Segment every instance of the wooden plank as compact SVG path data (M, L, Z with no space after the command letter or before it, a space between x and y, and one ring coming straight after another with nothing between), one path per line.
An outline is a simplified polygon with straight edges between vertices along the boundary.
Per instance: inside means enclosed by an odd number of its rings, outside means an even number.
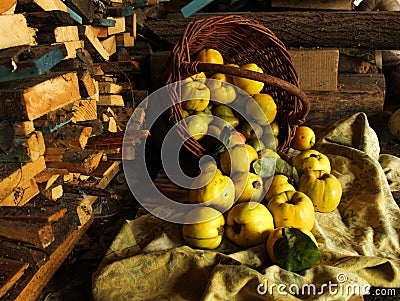
M87 175L91 173L99 164L103 154L103 150L88 150L67 150L55 156L48 153L47 149L46 151L45 158L47 167L55 168L59 168L66 169L70 171Z
M63 186L60 184L55 184L45 189L40 191L41 195L43 195L47 200L51 201L55 201L63 196Z
M112 35L120 33L125 32L125 17L109 17L106 19L114 20L116 21L115 26L109 27L107 28L108 32L108 35Z
M77 243L93 221L93 216L80 228L72 232L59 246L50 256L46 263L39 268L36 272L34 276L30 280L22 289L18 295L15 299L15 301L35 301L39 296L41 292L51 278L65 260L72 250L75 244Z
M7 153L0 152L0 162L5 163L11 163L9 162L18 163L25 163L39 159L39 157L44 155L43 151L45 147L43 139L37 137L38 132L30 135L26 137L16 137L14 140L14 145L13 149L10 153L6 154Z
M22 122L15 122L13 126L15 135L18 136L27 136L32 133L35 129L33 121L24 121Z
M16 0L4 0L0 2L0 14L10 14L14 12L12 11L11 13L12 8L14 7L15 10Z
M59 45L45 46L37 46L33 47L25 46L19 46L0 51L0 82L2 82L20 79L32 77L40 75L46 72L67 57L67 50L63 44L57 44Z
M16 221L6 220L0 219L0 237L11 240L23 242L35 246L39 248L45 248L51 244L54 240L54 237L51 225L47 223L36 222L26 221Z
M94 1L90 0L66 0L65 2L68 7L75 11L82 17L84 21L88 21L89 22L94 18L96 9L96 5Z
M79 40L78 27L79 26L60 26L48 31L40 30L39 30L36 35L36 41L40 44L46 44L59 43L71 41L75 41Z
M102 106L119 106L123 107L125 105L124 102L122 95L104 94L100 94L98 103L97 104L97 105Z
M308 48L312 47L339 48L359 48L381 50L400 49L400 15L396 12L373 11L369 12L309 11L291 11L287 12L254 12L241 14L256 20L269 29L288 47L304 47ZM188 22L200 19L210 15L204 14L200 14L188 19L182 18L159 19L146 21L146 26L160 38L173 44L175 44L183 34L186 26Z
M364 80L355 80L356 76L368 77L368 75L360 74L354 74L350 78L350 73L344 80L339 73L339 79L338 90L334 92L305 91L310 100L311 106L310 112L306 119L306 124L324 126L340 119L349 117L358 112L364 112L368 115L373 115L382 112L384 103L385 94L385 90L382 90L377 83L372 83L372 80L362 81ZM383 78L383 74L379 76Z
M0 260L0 298L4 296L10 288L12 288L17 281L23 276L25 270L28 266L28 264L24 262L9 259L1 257Z
M95 26L108 27L112 27L116 25L116 20L109 18L110 19L102 18L94 18L92 23L94 27Z
M39 10L50 11L56 10L54 11L62 11L67 12L68 10L66 5L60 0L50 0L52 1L46 0L18 0L18 5L22 10L29 11L35 11Z
M33 27L45 31L50 31L59 26L70 26L74 25L74 21L71 18L70 14L66 11L59 10L43 11L31 11L27 10L23 14L26 18L27 23L29 27ZM17 3L20 4L20 1ZM52 1L47 1L50 2Z
M37 183L33 180L35 179L30 179L30 180L18 184L16 188L7 196L3 197L5 198L0 199L0 206L22 206L26 204L40 192Z
M57 206L26 206L20 207L6 206L2 206L0 209L0 219L6 220L19 221L27 221L47 223L54 222L60 220L66 213L67 209Z
M102 60L108 61L109 59L109 55L107 51L106 51L98 38L91 28L91 26L84 26L80 28L80 35L83 40L84 38L85 44L85 48L89 51L93 58L94 58L101 61Z
M12 83L12 85L4 83L0 85L0 105L2 109L0 113L0 120L9 120L16 121L33 120L58 109L81 98L79 92L79 86L76 72L70 72L68 73L51 73L36 77L28 81L17 81Z
M352 2L354 1L348 0L337 0L333 1L315 0L272 0L271 7L279 8L298 9L308 9L331 10L345 10L349 11L352 10Z
M70 149L84 149L90 136L92 132L92 127L88 127L84 126L68 124L60 129L57 133L57 137L56 137L58 144L59 144Z
M97 119L97 101L94 99L81 99L74 102L73 111L74 109L72 120L73 123L79 122L88 121Z
M290 49L289 53L291 57L299 79L300 88L304 90L323 91L336 91L338 83L339 50L335 49Z
M203 8L214 1L215 0L193 0L183 7L181 8L181 12L186 19L202 9Z
M4 240L0 240L0 256L6 258L28 263L30 268L38 268L44 264L48 258L47 254L41 250L36 249L34 248L30 248L29 246L14 242Z
M80 93L83 99L84 98L91 97L97 93L97 90L95 85L94 78L93 80L90 73L88 70L84 70L79 76L80 92Z
M0 40L0 49L4 49L16 46L27 45L32 45L32 46L37 44L34 37L35 35L35 30L28 27L25 17L21 14L16 14L12 15L0 15L0 36L2 37ZM18 32L18 34L14 33Z
M75 41L68 41L63 43L67 51L67 55L64 59L64 60L76 58L77 56L77 50L85 48L84 47L84 41L82 40L79 40Z
M108 52L109 56L113 55L117 50L117 44L115 35L113 35L102 41L101 42L105 50Z
M133 6L121 6L117 7L107 7L106 10L106 15L113 17L132 16L133 14Z
M108 36L108 32L106 27L102 26L91 26L91 28L95 35L99 38L107 38Z
M64 175L68 175L69 173L69 171L65 169L49 168L47 168L45 169L34 177L34 179L38 184L45 183L52 180L55 177L59 178L57 177Z
M99 82L99 93L102 94L119 94L123 89L124 88L120 85L112 82Z
M41 156L38 160L31 162L26 163L21 165L17 163L0 163L0 200L7 196L11 193L17 188L19 184L28 182L32 178L47 167L43 156Z
M129 47L133 47L134 45L135 40L133 36L128 32L124 32L124 33L116 35L117 39L117 42L118 46Z

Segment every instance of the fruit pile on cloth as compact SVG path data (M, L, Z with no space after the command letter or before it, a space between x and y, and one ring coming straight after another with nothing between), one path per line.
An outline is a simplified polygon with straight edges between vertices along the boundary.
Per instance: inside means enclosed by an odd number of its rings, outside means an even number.
M226 238L216 250L195 250L184 244L181 234L181 225L169 223L148 214L126 222L113 242L93 278L93 300L266 300L346 300L354 293L364 294L369 286L400 287L400 247L399 243L400 211L391 194L390 189L399 189L400 177L399 170L400 158L380 153L379 142L376 134L368 124L367 115L359 113L336 124L322 135L315 148L328 156L332 164L333 171L343 186L343 195L339 207L330 213L316 213L316 236L322 256L322 263L299 273L290 272L270 263L264 244L244 250L234 245Z

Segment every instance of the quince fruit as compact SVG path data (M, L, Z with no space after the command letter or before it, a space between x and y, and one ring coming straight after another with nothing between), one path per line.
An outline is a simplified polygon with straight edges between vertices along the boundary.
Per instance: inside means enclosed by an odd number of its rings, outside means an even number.
M219 169L216 169L214 174L207 173L203 173L198 176L193 183L191 188L189 192L189 202L195 204L203 204L207 206L213 207L221 212L225 212L227 210L231 208L234 203L235 195L235 189L233 181L227 176L223 175Z
M199 140L203 138L206 134L208 130L208 126L207 119L198 115L191 115L186 121L189 131L191 135L195 140Z
M281 174L277 174L267 181L265 183L266 197L265 195L266 200L270 200L275 196L281 193L288 191L294 191L296 190L294 186L293 185L289 183L289 178L286 176Z
M272 262L289 271L298 272L307 269L320 262L321 258L321 254L318 247L318 244L313 234L309 230L286 227L279 227L272 231L267 240L266 247L269 256Z
M262 178L258 175L250 172L241 172L234 175L232 179L234 183L235 187L235 199L239 202L247 202L251 201L258 202L263 196L263 182Z
M188 82L182 86L182 101L183 99L182 105L183 109L187 110L198 111L203 111L209 105L210 97L210 91L205 84L198 81L192 81Z
M247 102L246 107L246 115L250 116L260 124L265 125L271 123L275 120L277 113L277 106L275 102L272 97L268 94L257 94L253 96L254 101Z
M303 151L294 157L292 161L293 166L294 166L299 174L301 174L307 171L321 170L327 173L331 173L331 165L328 157L324 154L316 150L307 150Z
M279 125L277 120L274 120L270 125L271 131L272 133L276 138L279 134Z
M206 76L204 72L203 72L196 74L189 77L184 80L186 82L195 81L199 81L203 83L207 82L206 81Z
M293 148L302 151L311 149L314 145L316 141L316 137L314 132L310 127L304 126L300 126L296 128L295 134L291 142Z
M261 140L257 139L252 139L247 142L247 143L253 147L257 152L259 152L265 149L265 145L264 144Z
M266 207L260 203L256 202L246 202L244 203L240 203L236 205L227 213L226 222L226 234L229 239L236 244L242 247L249 247L263 243L266 241L269 235L274 230L274 224L272 215Z
M234 101L236 97L236 92L235 87L231 84L227 82L219 80L209 80L208 82L208 86L210 90L211 94L211 99L212 101L217 103L228 104Z
M224 62L222 54L217 50L215 49L210 49L212 48L208 49L204 49L200 51L198 55L196 60L202 62L206 63L223 64Z
M315 215L313 203L309 197L303 193L298 191L286 191L275 196L270 199L267 207L273 215L274 221L276 227L292 227L304 229L311 231L314 225L314 219Z
M230 143L225 147L230 148L231 148L235 146L236 145L240 145L238 144L244 145L246 143L246 139L244 135L241 133L237 131L231 131L231 139Z
M250 171L250 166L252 162L258 159L258 155L256 150L251 146L247 144L237 144L233 148L227 149L221 154L220 159L220 165L223 173L228 175L233 174L237 172L246 172Z
M262 128L259 124L255 123L249 124L251 123L246 123L242 125L241 131L245 136L246 138L250 140L253 139L260 139L263 134L263 130Z
M235 85L245 92L251 95L257 94L260 93L264 86L264 82L255 81L250 79L234 76L233 77L233 81ZM250 63L242 66L240 68L256 72L263 73L263 70L258 66L254 63Z
M322 171L312 171L305 173L300 177L298 190L302 192L309 196L314 205L315 211L324 212L330 212L337 208L340 202L342 194L342 188L341 184L337 178L333 174L328 174Z
M213 249L217 248L220 244L223 237L225 220L222 214L218 211L212 208L208 207L202 207L194 209L187 214L185 223L182 227L182 231L183 237L186 242L192 246L196 248L209 249Z

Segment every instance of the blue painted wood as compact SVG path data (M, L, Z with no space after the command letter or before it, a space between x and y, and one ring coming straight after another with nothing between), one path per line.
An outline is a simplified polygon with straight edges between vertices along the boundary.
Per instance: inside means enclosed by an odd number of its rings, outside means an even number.
M99 26L110 27L114 27L116 23L116 20L112 19L98 18L94 18L92 22L92 25Z
M82 25L83 24L82 17L74 11L68 7L67 10L73 20L75 20L77 23Z
M124 17L133 15L133 6L124 6L122 7L108 7L107 10L107 14L108 16L117 17Z
M187 18L191 16L206 6L214 1L215 0L193 0L181 9L181 11L184 17Z
M63 43L58 45L48 46L44 46L32 47L29 53L32 58L27 60L17 61L16 63L17 58L10 57L9 60L3 57L1 61L0 68L0 82L4 82L14 80L28 78L37 76L42 74L48 71L60 62L67 56L67 52Z

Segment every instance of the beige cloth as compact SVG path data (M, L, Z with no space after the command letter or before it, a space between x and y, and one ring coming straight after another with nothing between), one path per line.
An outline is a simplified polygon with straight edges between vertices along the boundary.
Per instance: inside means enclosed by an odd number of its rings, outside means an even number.
M354 293L362 292L369 286L400 287L400 248L399 243L400 211L393 198L385 174L389 177L393 187L399 187L400 180L398 170L400 159L392 156L380 156L378 139L374 131L369 127L366 115L361 112L340 123L322 137L316 147L330 158L334 173L343 186L343 195L339 208L330 213L316 213L316 236L323 258L322 262L302 273L289 272L270 263L263 244L246 250L240 250L226 239L216 251L195 250L185 245L181 237L180 226L163 221L149 214L125 223L113 242L93 278L93 296L96 301L126 300L299 300L346 300ZM299 294L295 297L291 293L297 290ZM379 164L380 157L384 167Z

